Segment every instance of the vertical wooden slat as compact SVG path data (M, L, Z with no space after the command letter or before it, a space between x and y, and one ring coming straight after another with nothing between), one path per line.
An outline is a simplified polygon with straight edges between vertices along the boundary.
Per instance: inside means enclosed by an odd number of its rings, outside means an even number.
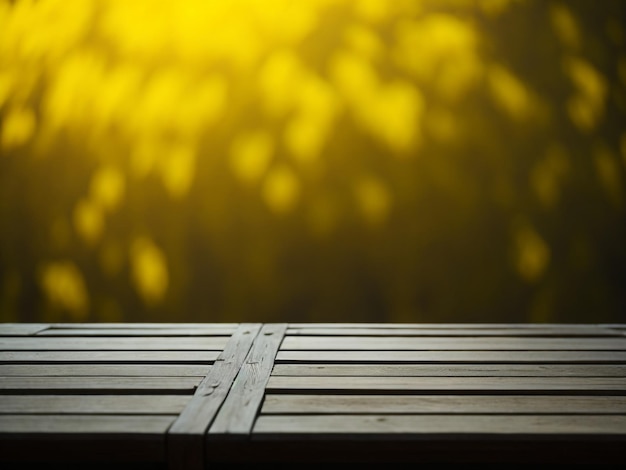
M248 437L251 431L265 393L265 387L269 379L277 352L283 339L286 329L286 324L267 324L263 327L237 377L230 392L209 431L209 435L227 438Z
M261 328L261 324L253 323L242 323L232 336L206 376L199 385L194 395L183 411L174 422L168 431L167 440L168 463L170 469L199 470L204 468L204 435L214 419L229 391L233 382L253 343Z

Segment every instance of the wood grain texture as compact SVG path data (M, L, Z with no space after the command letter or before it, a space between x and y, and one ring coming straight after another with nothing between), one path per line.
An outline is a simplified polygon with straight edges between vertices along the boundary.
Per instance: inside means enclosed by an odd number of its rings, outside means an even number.
M548 394L595 394L626 395L626 377L434 377L341 377L272 376L266 385L266 391L274 393L279 392L288 393L294 390L298 391L305 390L323 392L354 391L377 393L414 393L426 391L430 392L439 391L464 393L471 392L496 392Z
M626 364L626 352L618 351L467 351L326 351L319 350L309 351L292 351L280 350L277 355L276 362L309 363L425 363L457 363L461 364L472 363L505 364L551 363L586 364Z
M444 350L451 351L455 350L510 351L519 350L523 351L544 350L597 351L605 350L616 351L626 351L626 338L620 337L600 338L522 338L518 337L506 338L488 337L484 338L462 337L447 338L415 337L396 336L392 337L356 337L347 335L330 337L306 336L285 336L281 350L321 350L325 351L334 350L372 350L381 351L404 350L421 351Z
M430 439L443 436L450 439L477 438L488 439L503 435L524 439L531 437L539 440L547 436L560 436L565 438L577 435L593 435L597 438L616 436L626 441L626 416L620 415L505 415L347 415L303 415L298 417L278 415L262 415L257 420L253 430L254 435L267 435L281 436L302 434L329 439L341 439L346 436L354 438L396 439L399 434L404 439Z
M216 350L221 351L228 340L228 336L192 337L188 338L158 337L115 337L107 338L95 337L91 338L79 337L32 337L0 337L0 351L84 351L88 350L109 351L117 350L132 351L158 350L163 351L181 351L188 350L199 351Z
M127 414L136 415L172 415L177 416L183 409L191 397L187 395L131 395L56 395L4 395L0 397L0 414L36 414L57 415L66 414L75 415L79 414L92 415L98 414L113 415Z
M360 376L387 377L391 376L404 377L432 376L455 377L554 377L564 376L579 377L626 377L626 365L570 364L479 364L473 363L460 365L456 364L441 365L437 364L308 364L276 364L273 369L272 376ZM2 366L0 366L0 376L2 373Z
M626 414L626 396L582 396L560 395L549 396L537 395L422 395L361 395L279 394L267 393L263 403L261 414L279 414L290 415L325 414L337 415L352 414L517 414L615 414L622 415Z
M198 386L193 397L168 431L167 441L169 466L173 469L200 469L204 467L204 435L213 421L227 395L236 376L261 328L261 324L254 323L250 324L241 324L232 336L206 376Z
M286 335L291 336L374 336L405 336L428 337L560 337L601 337L620 336L621 332L607 328L591 326L585 328L577 327L548 327L542 328L538 327L525 329L519 328L444 328L406 327L402 328L396 327L366 327L356 326L351 328L325 327L293 327L288 329Z
M39 332L44 331L48 328L49 324L41 323L0 323L0 336L28 336L33 335Z
M135 416L121 415L117 416L111 415L102 416L98 415L89 416L79 415L7 415L0 415L0 435L5 434L77 434L86 436L90 434L142 434L153 435L159 439L161 439L174 418L170 416Z
M205 377L211 367L207 365L165 364L87 364L52 364L20 364L0 365L0 377L12 377L16 376L37 377L158 377Z
M119 393L137 392L152 393L178 393L191 395L203 377L88 377L0 377L0 394L8 393L39 394L55 391L91 393L110 393L115 391Z
M179 337L229 336L235 331L236 327L208 327L204 327L186 328L185 327L167 328L99 328L53 328L45 329L37 333L36 336L57 337L125 337L129 336L152 337L170 337L174 336Z
M20 351L4 352L0 351L0 364L48 364L52 363L71 364L83 363L128 364L152 363L159 364L212 364L218 357L221 351Z
M268 382L273 365L275 356L283 339L287 324L269 324L263 326L258 337L255 341L246 360L242 366L230 392L209 431L209 436L232 437L246 437L250 433L265 393L265 387Z

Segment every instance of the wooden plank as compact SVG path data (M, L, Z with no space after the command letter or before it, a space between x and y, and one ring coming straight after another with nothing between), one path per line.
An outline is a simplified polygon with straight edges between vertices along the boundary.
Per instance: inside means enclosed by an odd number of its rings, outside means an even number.
M599 339L581 338L496 338L447 338L385 337L358 337L344 336L328 337L306 336L286 336L281 347L281 351L292 350L320 350L324 351L333 350L374 350L378 351L391 350L409 350L414 351L425 350L479 350L486 351L490 350L507 351L520 350L525 351L544 350L600 351L598 350L626 351L626 338L620 337L615 337Z
M191 396L183 395L100 395L4 395L0 397L0 414L84 414L91 415L98 414L117 415L121 414L144 415L177 415L182 411L189 400Z
M3 468L31 468L29 463L36 463L38 467L48 466L52 463L58 463L61 468L75 468L71 464L81 465L77 468L101 468L97 466L84 464L88 462L99 463L105 468L113 463L129 464L136 461L135 468L140 468L148 462L165 462L164 435L174 416L88 415L19 415L0 415L0 458ZM15 467L10 466L15 461Z
M626 375L626 365L568 364L480 364L475 363L463 364L381 364L327 364L291 363L289 364L276 364L272 372L273 376L419 376L453 376L457 377L476 376L523 376L532 377L536 376L611 377L622 377Z
M173 336L182 337L229 336L234 332L236 328L194 327L196 328L177 327L175 328L90 328L52 328L43 330L36 336L57 337L123 337L130 336L153 337L169 337Z
M111 351L115 350L134 351L144 351L151 350L172 351L195 350L193 351L222 350L228 341L229 336L213 336L211 337L192 337L186 338L166 337L162 338L144 337L122 337L102 338L96 337L92 338L74 337L20 337L0 338L0 351L83 351L90 350Z
M255 341L231 389L208 432L210 436L219 436L220 438L247 437L250 433L265 393L265 386L270 378L275 356L283 339L287 324L265 324Z
M74 328L79 329L85 329L102 328L107 329L112 328L131 329L146 329L150 328L159 329L168 329L184 327L185 328L206 328L209 326L213 328L235 329L241 324L237 323L216 322L206 323L176 323L160 322L156 323L146 322L134 322L130 323L122 322L78 322L76 323L55 323L50 325L51 328L58 329Z
M626 442L626 416L622 415L302 415L297 417L286 415L262 415L256 421L253 432L253 438L261 436L266 438L270 435L280 438L301 434L330 439L340 439L350 435L350 439L366 438L370 440L374 437L380 440L397 439L398 435L402 435L402 439L432 439L439 438L443 435L450 439L461 439L478 436L484 439L492 439L501 436L512 438L540 440L549 436L554 437L571 438L577 435L587 436L592 435L598 439L605 437L616 437Z
M192 394L203 377L0 377L0 394L8 393L39 394L58 390L67 392L76 391L83 393L106 393L114 391L121 393L129 392L136 393L142 392L147 393L173 393Z
M618 396L582 396L560 395L548 396L534 395L381 395L276 394L269 393L265 397L261 411L262 414L289 414L293 415L322 414L551 414L626 414L626 397Z
M169 429L167 437L168 455L168 461L170 469L202 469L204 465L204 435L213 421L252 345L261 328L261 324L247 324L243 323L232 336L206 376L198 386L194 395L183 411Z
M626 364L626 352L618 351L478 351L317 351L288 351L280 350L277 355L276 362L313 363L405 363L488 363L497 364L534 363L607 364Z
M626 328L626 324L606 324L584 323L483 323L479 322L471 323L398 323L393 322L387 323L360 322L344 323L339 322L333 323L316 322L298 323L288 323L288 328L344 328L350 330L356 328L427 328L470 329L489 329L512 328L523 330L529 329L560 328L577 328L584 329L597 327L601 328L622 327Z
M0 351L0 363L9 364L18 364L22 363L39 364L61 363L66 364L86 363L131 364L149 363L170 364L211 364L219 357L220 351L99 351L24 351L4 352Z
M146 377L203 377L208 373L210 366L206 365L187 365L181 364L177 365L147 364L101 364L60 364L34 365L30 364L0 365L0 377L20 376L65 377L77 376Z
M303 390L324 392L349 392L357 390L363 393L388 393L447 392L493 392L555 394L593 394L626 395L626 377L340 377L271 376L267 384L266 389L268 393L286 393Z
M50 325L43 323L0 323L0 336L26 336L33 335L41 331L43 331Z
M524 329L520 328L432 328L416 327L412 328L384 327L375 328L371 327L337 328L330 327L320 328L303 327L297 328L287 328L287 336L400 336L423 337L533 337L603 337L620 336L621 332L605 328L591 326L587 328L572 327L528 328Z
M272 372L272 376L375 376L379 377L398 376L406 377L429 376L444 376L461 377L478 376L482 377L503 376L545 377L558 376L589 377L626 377L626 365L549 364L508 364L504 365L484 364L445 365L431 364L276 364ZM0 374L3 366L0 366Z

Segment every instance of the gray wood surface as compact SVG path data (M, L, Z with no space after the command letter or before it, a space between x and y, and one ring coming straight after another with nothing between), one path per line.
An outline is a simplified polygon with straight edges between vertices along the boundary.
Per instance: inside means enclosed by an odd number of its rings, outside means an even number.
M600 338L521 338L517 337L507 338L488 337L484 338L462 337L447 338L417 337L365 337L343 336L326 337L310 336L285 336L281 350L374 350L378 351L391 350L498 350L504 351L519 350L525 351L540 350L565 350L576 351L595 350L626 351L626 338L620 337Z
M344 377L340 376L324 377L289 376L272 376L267 384L266 390L270 392L298 390L339 391L349 391L356 390L363 391L395 393L408 392L433 391L437 390L462 392L475 391L483 391L494 392L498 391L552 394L556 392L560 394L580 393L595 394L615 394L626 395L626 377L438 377Z
M213 336L229 336L235 331L236 327L206 327L201 327L187 328L183 327L163 328L92 328L55 328L45 329L36 334L37 336L58 337L119 337L134 336L163 337L178 336L182 337Z
M566 376L579 377L626 377L626 365L566 364L474 364L448 364L444 365L434 364L308 364L275 364L272 372L272 376L365 376L386 377L390 376L407 377L429 376L460 377L505 377L509 376L538 377ZM0 376L2 370L0 365Z
M461 439L469 436L487 439L505 435L509 438L532 439L540 440L549 436L572 437L578 435L617 436L623 440L626 433L626 416L620 415L469 415L314 415L301 416L262 415L257 420L253 430L253 437L261 435L270 435L281 436L303 434L330 439L345 439L346 434L354 438L364 437L371 440L374 434L380 440L393 439L399 434L404 439L414 438L431 439L438 435L444 435L451 439Z
M302 415L325 414L337 415L356 414L515 414L626 414L626 397L620 396L520 395L354 395L302 394L279 394L268 393L263 401L262 414Z
M204 435L213 421L228 393L262 325L257 323L241 324L232 336L204 379L197 388L193 397L182 412L174 422L168 431L167 442L169 467L173 469L202 469L204 465Z
M4 395L0 396L0 414L79 414L92 415L97 414L116 415L120 414L143 415L172 415L177 416L183 409L191 397L190 395L118 395L75 395Z
M14 377L0 377L0 393L43 393L56 390L67 391L99 392L116 390L122 393L129 391L137 392L141 390L147 393L154 393L159 392L192 394L203 377L92 377L88 376L82 377Z
M0 336L27 336L32 335L45 330L49 325L44 323L0 323Z
M290 351L280 349L276 358L276 362L303 362L318 363L322 362L337 363L352 363L359 362L378 363L382 362L393 363L413 362L418 363L505 363L534 363L605 364L626 364L626 352L620 351L506 351L333 351L311 350L303 351Z
M26 415L22 414L14 415L0 415L0 439L2 434L84 434L129 434L127 433L153 435L161 440L168 427L172 422L174 417L162 415L157 416L101 415Z
M101 363L112 364L123 363L127 364L140 363L179 364L211 364L219 357L220 351L14 351L6 352L0 351L0 364L19 364L23 363L34 364L62 363L66 364L87 363Z
M122 377L204 377L210 369L210 365L159 364L55 364L22 364L0 365L0 377L26 376L57 377L101 376Z
M268 382L276 354L282 341L286 328L286 324L270 324L264 325L249 354L242 366L230 392L209 430L209 435L224 437L246 437L250 433L265 393L265 387Z
M352 328L322 327L315 328L309 327L288 328L287 336L297 336L301 335L312 336L406 336L429 337L557 337L595 337L620 336L621 332L607 328L591 326L585 328L575 327L562 327L528 328L524 329L520 328L431 328L420 327L416 328L382 327L364 327L356 326Z
M0 337L0 351L73 351L88 350L111 351L115 350L136 351L148 350L175 351L191 350L195 351L222 350L228 340L229 336L191 337L178 338L174 337L113 337L109 338L95 337L31 337Z

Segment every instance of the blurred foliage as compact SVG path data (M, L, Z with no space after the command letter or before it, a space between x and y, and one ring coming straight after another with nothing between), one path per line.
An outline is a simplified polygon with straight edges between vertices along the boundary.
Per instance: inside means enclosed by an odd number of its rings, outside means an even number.
M263 0L0 0L0 321L139 321L626 322L626 173L626 2L619 0Z

